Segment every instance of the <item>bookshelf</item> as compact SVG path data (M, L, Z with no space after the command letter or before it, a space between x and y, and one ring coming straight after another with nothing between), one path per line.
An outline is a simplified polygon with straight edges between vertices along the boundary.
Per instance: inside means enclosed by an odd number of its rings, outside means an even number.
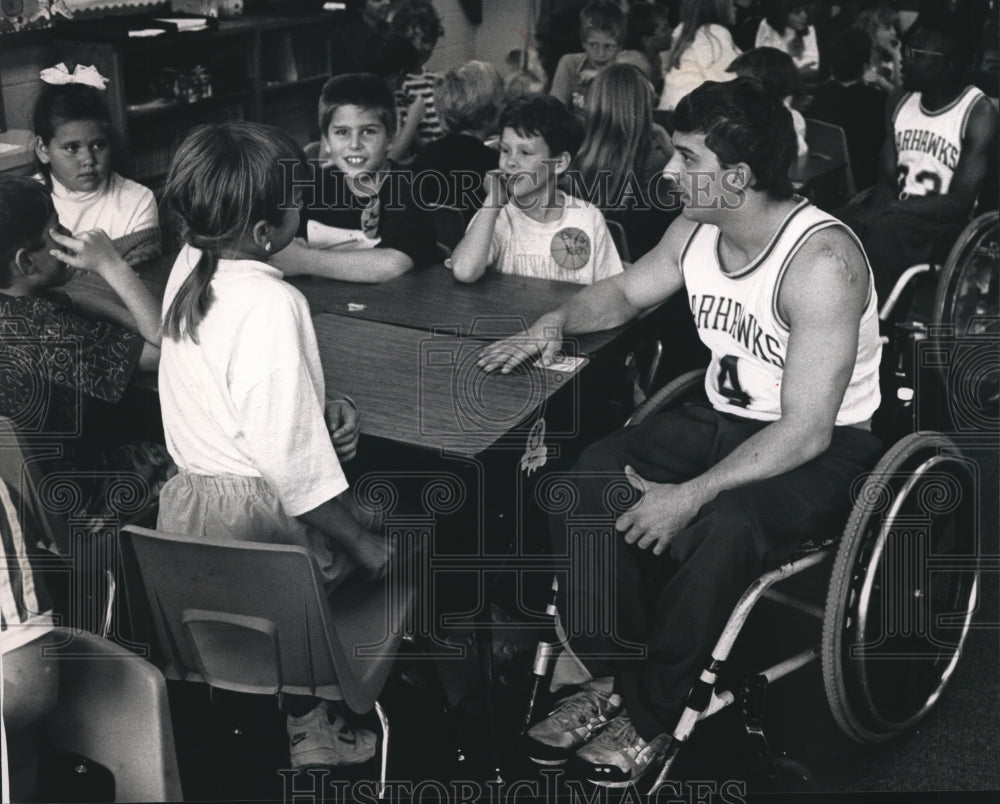
M330 32L340 24L338 14L248 15L232 20L220 20L208 30L164 34L150 38L127 38L127 27L103 33L92 27L75 30L72 24L62 26L55 43L62 58L73 63L94 64L101 73L110 78L107 100L111 114L116 165L124 174L154 188L162 184L178 139L195 124L226 119L260 121L280 126L302 144L318 138L316 115L318 94L331 69Z

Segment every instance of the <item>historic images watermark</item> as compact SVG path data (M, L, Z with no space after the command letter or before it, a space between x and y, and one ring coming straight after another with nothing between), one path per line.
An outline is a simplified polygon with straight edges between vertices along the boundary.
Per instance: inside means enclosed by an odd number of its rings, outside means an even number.
M683 188L665 174L641 176L630 170L619 183L611 171L602 169L589 178L572 168L557 176L554 161L546 161L544 175L528 172L498 174L505 191L516 182L527 183L515 194L507 192L508 201L524 211L540 208L580 208L586 203L584 199L599 199L599 206L611 209L630 209L646 211L677 212L682 206L693 209L739 209L745 200L736 170L687 172L687 182ZM478 209L483 203L481 173L459 170L448 173L432 170L415 171L408 168L395 168L379 173L362 173L348 177L316 161L306 163L286 163L289 187L303 206L310 209L363 209L379 197L382 209L396 211L412 207L426 212L447 204L462 209ZM297 204L293 198L288 198L287 207ZM544 187L546 192L540 196L537 191Z

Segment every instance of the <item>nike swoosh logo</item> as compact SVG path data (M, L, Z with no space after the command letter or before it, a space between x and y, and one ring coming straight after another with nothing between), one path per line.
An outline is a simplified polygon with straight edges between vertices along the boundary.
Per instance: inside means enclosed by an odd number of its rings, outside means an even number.
M291 741L291 746L296 746L301 742L306 739L307 735L306 733L297 733L292 736Z
M339 740L344 743L350 745L356 745L356 733L352 731L341 732L337 735Z

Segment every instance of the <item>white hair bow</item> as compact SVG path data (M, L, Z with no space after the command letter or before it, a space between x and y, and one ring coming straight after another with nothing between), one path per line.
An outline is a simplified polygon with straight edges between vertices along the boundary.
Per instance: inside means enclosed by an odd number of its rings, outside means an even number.
M77 65L71 74L64 63L60 63L55 66L41 71L40 76L42 81L51 85L81 84L90 86L104 91L109 80L100 74L98 70L93 66Z

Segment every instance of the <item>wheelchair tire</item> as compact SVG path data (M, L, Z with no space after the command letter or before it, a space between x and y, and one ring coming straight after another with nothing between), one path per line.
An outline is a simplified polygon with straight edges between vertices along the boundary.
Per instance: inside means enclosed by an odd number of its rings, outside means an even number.
M978 533L976 527L975 472L949 437L934 433L915 433L900 440L890 449L858 489L855 503L836 554L826 603L822 639L822 670L826 696L835 721L847 736L863 745L884 742L921 720L933 707L956 667L976 605L978 585Z
M655 413L669 406L678 404L686 400L698 397L704 386L705 369L696 369L680 375L672 380L639 405L628 422L628 426L638 425Z
M957 336L976 335L980 327L994 325L1000 313L1000 277L997 272L1000 259L1000 213L993 211L975 218L963 231L950 252L941 273L935 297L933 323L937 325L953 325Z

